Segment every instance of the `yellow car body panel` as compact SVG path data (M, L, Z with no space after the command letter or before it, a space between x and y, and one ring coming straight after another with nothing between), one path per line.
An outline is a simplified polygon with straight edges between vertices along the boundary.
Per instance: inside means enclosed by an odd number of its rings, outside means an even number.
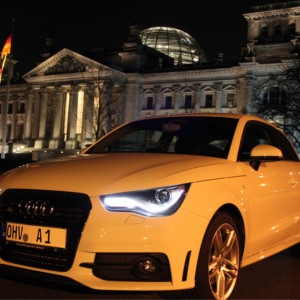
M254 149L251 159L260 161L256 170L252 162L239 160L241 144L246 126L250 122L258 122L269 126L269 122L250 116L230 115L226 117L238 120L227 157L225 158L202 155L191 155L172 153L107 152L90 154L94 145L82 151L80 155L33 163L10 171L0 177L0 197L10 190L22 190L49 191L84 194L88 197L91 207L82 230L72 265L68 270L60 271L19 264L2 258L0 253L0 265L15 267L55 275L68 277L89 287L101 290L172 290L189 289L194 287L198 260L203 238L212 219L220 210L230 213L239 226L241 238L241 266L245 266L283 250L300 242L300 159L286 160L280 158L282 150L265 146ZM172 280L161 281L125 280L111 280L95 276L92 269L95 262L95 257L100 253L126 253L162 253L167 256ZM186 196L175 212L165 215L146 215L129 207L127 210L112 211L103 204L102 197L107 195L137 192L185 184L189 186ZM31 217L25 213L24 222ZM210 117L221 117L218 115L206 115ZM111 133L117 133L122 126ZM10 215L5 211L2 216ZM105 136L99 143L105 140Z

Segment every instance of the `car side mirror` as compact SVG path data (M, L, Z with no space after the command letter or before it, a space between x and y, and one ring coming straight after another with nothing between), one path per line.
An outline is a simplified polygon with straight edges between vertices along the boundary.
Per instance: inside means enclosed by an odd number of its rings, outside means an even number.
M250 164L253 168L253 169L257 171L262 161L274 161L279 160L283 158L282 151L278 148L270 145L262 144L263 145L258 145L253 148L251 152L250 159Z

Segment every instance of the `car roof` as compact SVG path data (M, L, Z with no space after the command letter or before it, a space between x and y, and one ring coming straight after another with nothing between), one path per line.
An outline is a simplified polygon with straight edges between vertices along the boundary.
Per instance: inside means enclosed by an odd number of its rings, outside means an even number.
M271 123L266 120L256 116L252 115L243 114L225 113L188 113L186 114L175 114L163 115L151 116L138 119L139 120L156 119L161 118L165 118L184 117L209 117L226 118L230 118L239 119L239 120L243 119L244 122L251 120L259 121L264 123L271 124Z

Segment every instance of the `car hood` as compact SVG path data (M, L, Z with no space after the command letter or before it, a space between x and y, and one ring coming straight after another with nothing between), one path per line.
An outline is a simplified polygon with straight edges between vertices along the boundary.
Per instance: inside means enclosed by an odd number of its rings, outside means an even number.
M60 190L70 191L98 195L98 194L115 193L139 189L145 189L153 187L163 186L196 181L207 180L218 177L228 176L228 174L223 174L220 168L220 164L230 164L231 162L224 159L209 157L188 155L166 154L130 153L112 153L108 154L103 154L81 155L70 157L65 157L32 163L15 169L8 172L0 177L0 188L3 190L9 188L24 188L37 189Z

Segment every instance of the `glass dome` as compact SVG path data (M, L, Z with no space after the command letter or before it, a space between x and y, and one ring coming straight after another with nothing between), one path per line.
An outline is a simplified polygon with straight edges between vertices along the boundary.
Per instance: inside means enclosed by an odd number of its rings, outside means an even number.
M163 53L173 58L175 65L182 64L194 64L200 62L208 62L205 54L201 47L198 45L197 41L188 34L178 29L169 27L150 27L152 28L145 29L141 31L140 36L142 43Z

